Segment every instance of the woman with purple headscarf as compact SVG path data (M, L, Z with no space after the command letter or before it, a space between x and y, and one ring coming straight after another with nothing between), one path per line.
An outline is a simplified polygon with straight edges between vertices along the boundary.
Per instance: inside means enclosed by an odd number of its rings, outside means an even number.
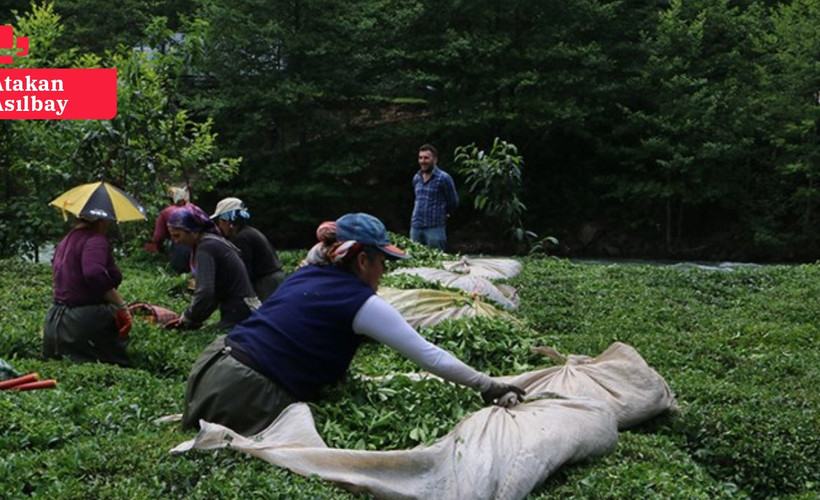
M196 282L193 299L177 321L168 324L167 327L190 328L198 328L219 307L221 317L218 326L227 329L246 318L260 305L237 249L234 245L220 235L218 229L208 215L195 205L187 205L176 210L170 217L167 225L172 240L176 243L189 246L191 250L190 266Z

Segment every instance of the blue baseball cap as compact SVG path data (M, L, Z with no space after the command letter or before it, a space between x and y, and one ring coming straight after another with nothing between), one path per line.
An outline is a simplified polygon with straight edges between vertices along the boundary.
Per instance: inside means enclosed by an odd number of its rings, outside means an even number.
M405 259L410 257L406 252L396 247L391 244L384 224L377 218L369 214L363 213L349 213L337 219L336 224L337 241L344 241L353 240L359 243L376 247L392 259Z

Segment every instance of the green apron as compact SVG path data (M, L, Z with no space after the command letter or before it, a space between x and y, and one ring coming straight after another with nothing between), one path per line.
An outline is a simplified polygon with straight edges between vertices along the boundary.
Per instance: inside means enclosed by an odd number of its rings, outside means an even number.
M265 376L239 361L230 355L230 348L225 345L225 334L206 347L195 363L189 376L185 391L182 425L186 428L198 429L200 420L221 424L243 435L252 435L264 430L289 405L297 401L278 385Z
M67 358L76 362L101 362L130 367L131 363L126 352L127 341L118 338L118 329L115 319L116 307L112 304L100 304L72 307L54 303L47 313L44 324L42 354L45 359L58 359Z

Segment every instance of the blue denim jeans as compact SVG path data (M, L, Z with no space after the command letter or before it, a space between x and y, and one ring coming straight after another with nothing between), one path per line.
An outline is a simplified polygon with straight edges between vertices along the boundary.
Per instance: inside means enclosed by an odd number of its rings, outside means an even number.
M411 227L410 232L410 237L412 241L444 251L446 244L446 226L436 226L438 227L420 228Z

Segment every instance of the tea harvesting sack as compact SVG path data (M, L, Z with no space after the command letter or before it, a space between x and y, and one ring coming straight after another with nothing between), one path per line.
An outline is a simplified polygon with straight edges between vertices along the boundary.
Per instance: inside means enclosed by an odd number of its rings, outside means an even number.
M428 282L440 284L444 286L461 290L469 294L476 294L505 309L512 310L518 310L520 305L517 292L514 287L502 284L495 284L485 277L471 274L459 274L440 269L421 267L415 268L401 268L389 273L395 275L407 274L417 276Z
M160 306L146 303L135 303L128 306L129 311L133 316L142 318L149 322L156 323L162 326L179 318L179 316L176 312Z
M456 261L448 261L442 262L443 268L448 271L464 274L469 274L477 276L482 276L489 279L503 279L515 277L522 271L522 264L515 259L501 258L485 258L465 256Z
M677 402L665 380L653 369L646 362L634 348L624 343L615 342L597 357L578 355L562 356L550 348L536 348L535 352L540 352L556 360L565 361L564 365L525 373L515 376L497 377L497 380L516 385L526 390L529 398L543 392L570 398L585 397L606 403L617 417L619 429L626 429L667 411L677 409Z
M377 498L402 499L519 499L525 496L562 465L611 452L617 441L617 426L614 415L604 404L591 400L573 400L544 399L507 409L500 407L488 407L472 414L459 423L454 430L431 445L396 451L366 451L328 448L317 432L309 407L303 403L291 404L267 429L252 437L244 437L221 425L201 422L201 431L195 439L181 444L171 451L176 453L194 449L204 450L227 447L247 453L305 476L316 475L353 492L370 494Z
M616 343L596 358L569 356L566 365L496 379L519 384L528 391L528 400L512 408L488 407L469 415L448 434L431 445L396 451L366 451L328 448L317 432L309 407L303 403L292 404L265 430L255 436L244 437L221 425L201 421L201 430L195 438L174 448L171 453L227 447L242 451L305 476L316 475L353 492L370 494L377 498L522 499L561 466L611 452L617 443L617 431L675 407L675 400L665 382L630 345ZM544 392L557 394L561 399L543 397Z
M471 317L494 317L503 318L511 322L518 323L517 319L511 314L503 309L498 308L478 296L467 296L459 292L444 290L435 290L423 288L409 289L398 289L386 287L381 287L377 294L395 308L410 325L417 329L431 326L448 319L457 319Z

